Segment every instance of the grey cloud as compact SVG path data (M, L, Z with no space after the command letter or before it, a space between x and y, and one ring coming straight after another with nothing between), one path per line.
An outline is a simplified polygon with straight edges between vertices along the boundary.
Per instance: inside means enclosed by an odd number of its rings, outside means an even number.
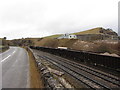
M53 34L66 33L71 33L78 32L96 27L100 27L111 28L117 32L117 15L116 11L117 11L116 7L113 7L116 5L117 5L117 2L113 3L114 0L108 1L110 2L103 0L99 1L100 4L102 4L102 7L98 7L96 4L99 2L96 0L91 0L94 2L89 1L71 0L3 0L2 2L0 4L0 28L1 32L0 33L0 37L4 37L5 36L9 37L9 39L24 37L41 37ZM112 3L114 6L112 6L111 7Z

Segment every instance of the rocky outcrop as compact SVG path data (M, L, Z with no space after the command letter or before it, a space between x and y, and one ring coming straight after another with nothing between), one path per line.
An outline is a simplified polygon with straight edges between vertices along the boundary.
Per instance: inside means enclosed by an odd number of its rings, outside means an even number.
M118 40L118 34L111 29L106 29L99 27L101 28L96 28L89 30L83 32L87 32L86 33L77 35L77 39L84 40L82 41L87 41L100 40ZM89 35L88 33L89 31Z
M108 35L112 35L117 36L119 35L111 29L108 28L108 29L101 28L99 32L102 34Z

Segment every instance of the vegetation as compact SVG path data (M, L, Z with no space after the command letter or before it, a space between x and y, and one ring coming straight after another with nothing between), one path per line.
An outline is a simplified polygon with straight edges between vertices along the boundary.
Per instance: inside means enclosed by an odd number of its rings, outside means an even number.
M33 43L34 40L30 39L26 38L28 39L16 39L8 41L8 45L13 46L27 46L34 45L34 41Z
M7 44L6 37L2 38L0 38L0 53L5 51L10 48L9 47Z
M118 44L117 41L99 40L87 41L83 41L76 39L58 39L56 38L60 36L63 34L55 34L57 35L53 35L41 38L25 38L19 39L9 40L5 40L5 37L3 40L3 45L7 45L20 46L37 46L50 47L54 48L61 47L67 47L71 49L78 50L93 52L98 53L106 53L104 52L112 53L116 53L114 54L120 55L120 48L119 50L120 46L119 48L120 44L120 41ZM100 27L99 28L95 28L90 30L85 31L76 33L72 33L77 35L82 34L100 34L101 29L102 30L109 31L107 32L110 33L112 32L109 32L111 30L106 30ZM113 33L114 35L114 32Z
M42 37L45 38L56 38L61 36L63 34L57 34L55 35L48 36L46 37Z
M50 47L54 48L61 47L67 47L71 49L78 50L87 51L95 53L105 53L107 52L111 54L114 53L118 55L120 55L120 49L119 45L120 47L120 41L119 43L116 41L106 40L92 41L94 42L83 41L76 39L59 39L49 38L45 38L41 40L40 41L35 43L34 45L37 46Z
M84 31L75 33L72 33L76 35L83 34L100 34L99 31L103 28L99 27L101 28L96 28Z
M38 72L35 62L35 56L34 58L33 54L28 48L24 47L28 52L29 58L29 63L30 61L29 65L30 64L29 66L30 70L29 68L30 72L29 70L30 76L30 88L45 88L42 86L44 86L42 81L41 74L42 73Z
M40 41L35 43L35 46L40 46L47 47L51 47L55 48L60 47L71 47L71 45L78 39L59 39L49 38L45 38Z
M0 53L5 51L9 49L9 46L6 46L0 45Z

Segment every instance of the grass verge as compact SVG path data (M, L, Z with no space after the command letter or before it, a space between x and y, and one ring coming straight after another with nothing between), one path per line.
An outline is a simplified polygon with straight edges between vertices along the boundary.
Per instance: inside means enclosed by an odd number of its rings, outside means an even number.
M44 88L43 82L41 77L41 73L38 71L35 61L35 56L34 58L33 54L28 48L24 47L28 52L29 58L29 66L30 70L29 68L30 72L29 70L30 74L29 77L30 75L30 88Z
M2 53L9 49L9 46L0 46L0 53Z

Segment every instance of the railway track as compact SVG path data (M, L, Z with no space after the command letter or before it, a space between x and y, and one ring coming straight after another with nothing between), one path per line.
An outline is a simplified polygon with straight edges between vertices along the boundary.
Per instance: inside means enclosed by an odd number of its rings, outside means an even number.
M98 77L107 81L118 86L119 88L120 86L120 79L119 78L109 74L102 72L99 71L84 65L80 64L77 63L66 59L66 60L59 59L59 57L57 57L57 60L61 60L61 61L70 65L84 71L88 73ZM49 56L45 57L50 59L50 57Z
M66 60L58 60L58 57L57 60L55 59L50 58L49 56L41 56L39 55L39 56L41 59L44 59L52 63L52 64L56 65L58 67L67 73L70 74L70 75L81 82L86 85L88 88L91 88L91 89L96 89L96 88L104 88L105 89L111 90L112 87L110 87L111 85L114 86L114 88L118 88L119 87L119 83L117 81L114 80L119 80L116 78L113 79L113 77L110 78L110 75L107 77L107 75L102 73L98 72L92 69L92 70L89 68L88 67L78 65L76 63L71 63L70 61L66 61ZM104 83L98 82L97 80L94 80L93 78L97 77L97 78L100 78L103 79L102 82L103 82L103 80L105 81ZM109 85L108 84L106 85L105 83L106 83L106 81L110 83ZM89 77L88 75L91 74L92 75L92 77ZM106 76L107 78L109 77L111 80L108 79L106 79ZM115 81L115 83L112 83L113 82L113 80ZM85 72L87 73L85 74ZM101 77L99 75L101 75ZM93 77L94 75L95 77ZM78 70L78 69L80 69ZM80 70L82 70L80 71ZM88 73L90 73L88 74ZM98 74L100 74L98 75ZM81 73L82 72L82 73ZM105 78L104 78L105 77ZM109 86L110 85L110 86Z
M82 51L70 50L62 49L54 48L44 47L34 46L30 46L30 48L38 50L45 52L51 53L52 54L57 55L61 57L62 57L76 61L83 62L81 63L87 64L85 63L92 65L96 65L101 68L107 69L109 71L113 71L116 75L120 73L120 57L116 57L110 56L100 55L93 53Z

